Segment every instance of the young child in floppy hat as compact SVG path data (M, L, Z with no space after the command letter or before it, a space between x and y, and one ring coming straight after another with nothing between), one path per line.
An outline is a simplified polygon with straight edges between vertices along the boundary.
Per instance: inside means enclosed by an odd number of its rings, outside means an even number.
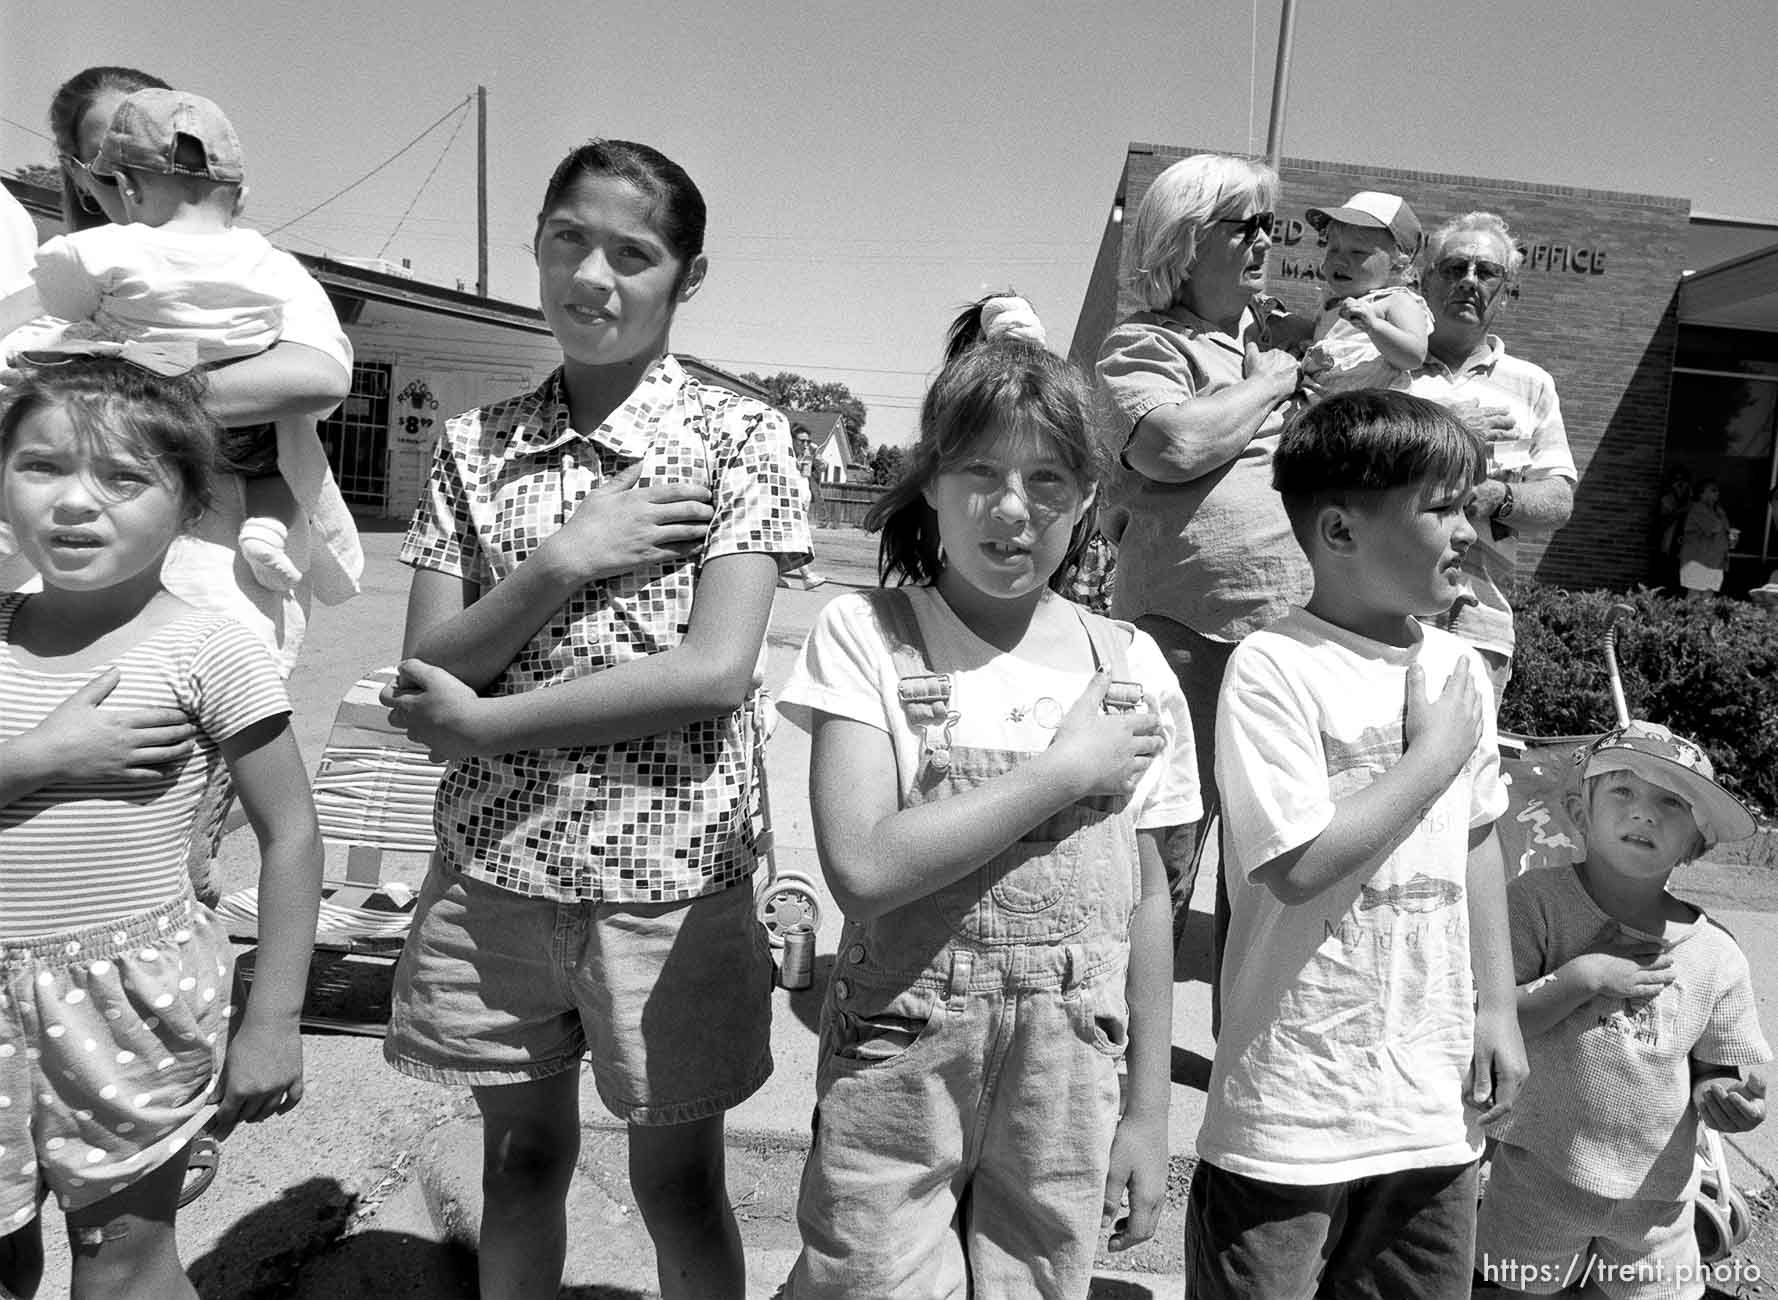
M1327 295L1307 334L1304 368L1322 395L1368 388L1406 388L1408 372L1424 363L1433 321L1423 297L1405 282L1421 242L1421 225L1408 203L1398 195L1363 190L1338 207L1308 209L1308 223L1326 238L1326 249L1320 271Z
M1530 871L1509 883L1508 898L1520 1022L1532 1071L1511 1115L1491 1130L1499 1142L1477 1226L1477 1267L1486 1280L1527 1293L1549 1294L1587 1279L1609 1296L1703 1296L1704 1289L1691 1200L1697 1122L1731 1133L1751 1129L1764 1118L1764 1079L1743 1069L1771 1059L1758 1022L1746 958L1725 929L1666 889L1671 872L1717 843L1749 837L1756 828L1749 811L1715 781L1711 762L1698 745L1654 724L1633 721L1576 750L1570 809L1585 844L1573 866Z

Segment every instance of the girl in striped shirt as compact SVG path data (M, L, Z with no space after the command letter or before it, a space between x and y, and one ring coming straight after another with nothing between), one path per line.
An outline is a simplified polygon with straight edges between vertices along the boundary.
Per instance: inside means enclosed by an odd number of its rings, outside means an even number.
M40 1201L53 1190L68 1220L76 1295L195 1297L178 1260L173 1226L190 1144L207 1122L216 1134L287 1111L303 1095L299 1016L319 897L321 851L304 768L289 725L290 706L271 656L241 624L196 610L161 587L165 551L204 506L216 431L190 380L157 376L123 361L90 359L30 373L0 420L0 516L44 580L41 593L0 595L0 1293L31 1296L41 1275ZM228 940L212 913L192 899L184 859L201 794L218 764L227 764L261 847L262 942L251 996L231 1041Z

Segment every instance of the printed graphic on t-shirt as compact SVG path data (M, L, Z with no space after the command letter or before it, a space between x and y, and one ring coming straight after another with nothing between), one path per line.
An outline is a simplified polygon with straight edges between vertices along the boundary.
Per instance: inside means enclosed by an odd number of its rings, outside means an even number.
M1663 1017L1660 1010L1661 998L1657 995L1641 999L1617 1001L1610 1009L1598 1017L1597 1027L1607 1032L1617 1034L1650 1047L1658 1047L1671 1033L1663 1033L1662 1020L1671 1017Z
M1323 921L1323 941L1336 941L1349 952L1362 945L1382 954L1398 948L1409 952L1465 934L1466 914L1462 907L1465 897L1463 887L1454 881L1417 874L1407 880L1386 886L1361 885L1358 900L1336 921Z
M1373 777L1387 770L1400 759L1405 749L1403 728L1398 722L1380 727L1365 727L1350 739L1333 735L1324 730L1319 735L1326 758L1326 768L1331 784L1347 772L1362 771Z
M1382 889L1363 884L1357 910L1361 912L1387 908L1399 914L1431 912L1455 905L1463 899L1463 889L1452 881L1417 873L1408 880Z

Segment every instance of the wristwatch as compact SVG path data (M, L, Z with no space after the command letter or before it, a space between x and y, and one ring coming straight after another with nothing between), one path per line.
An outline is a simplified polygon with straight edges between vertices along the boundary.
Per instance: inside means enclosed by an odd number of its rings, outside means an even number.
M1504 521L1511 517L1515 509L1515 499L1511 483L1503 483L1504 495L1492 512L1490 517L1495 520Z

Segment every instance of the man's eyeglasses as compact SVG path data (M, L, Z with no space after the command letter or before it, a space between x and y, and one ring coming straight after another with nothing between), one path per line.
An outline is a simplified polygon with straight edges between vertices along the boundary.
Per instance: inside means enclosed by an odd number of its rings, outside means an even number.
M1434 265L1434 273L1451 283L1459 283L1472 276L1484 287L1493 288L1504 282L1507 276L1507 269L1499 263L1491 260L1450 257L1441 260Z
M94 172L90 164L84 163L71 154L63 153L59 155L64 165L70 168L77 177L83 178L89 186L98 186L113 190L119 184L116 175L102 175Z
M1219 224L1237 225L1242 243L1251 244L1262 234L1269 237L1273 234L1275 223L1275 213L1271 211L1261 211L1242 217L1217 219Z

